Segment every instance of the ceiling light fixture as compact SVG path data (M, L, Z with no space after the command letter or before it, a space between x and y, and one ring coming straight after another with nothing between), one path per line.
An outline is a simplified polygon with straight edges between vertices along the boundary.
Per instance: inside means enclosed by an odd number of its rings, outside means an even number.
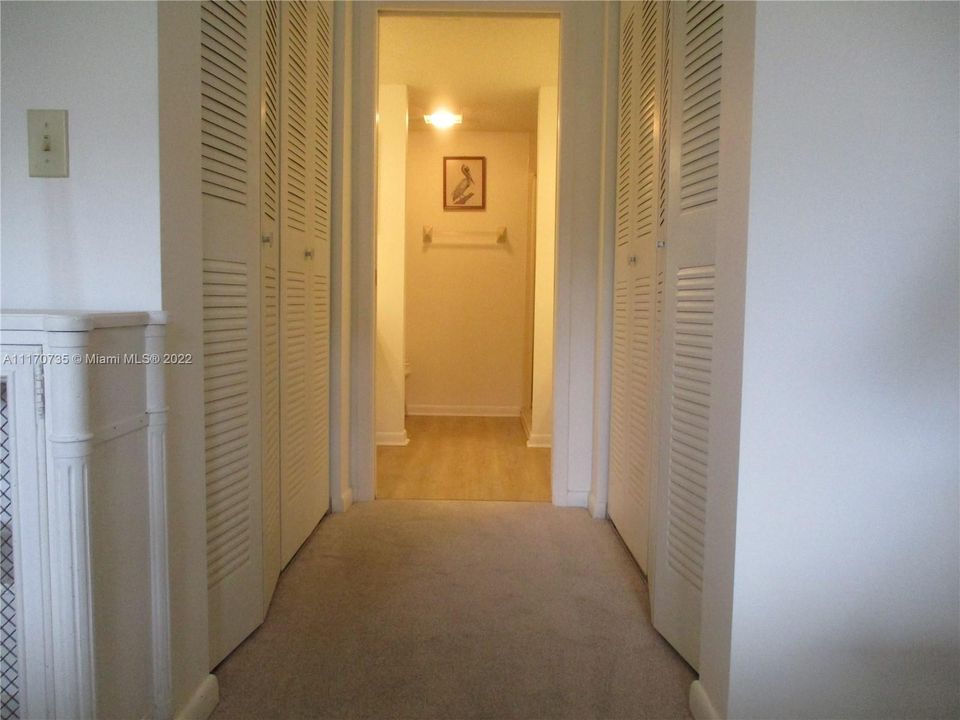
M446 110L438 110L432 114L423 116L425 123L429 124L441 129L445 129L450 128L453 124L462 124L462 115L456 115Z

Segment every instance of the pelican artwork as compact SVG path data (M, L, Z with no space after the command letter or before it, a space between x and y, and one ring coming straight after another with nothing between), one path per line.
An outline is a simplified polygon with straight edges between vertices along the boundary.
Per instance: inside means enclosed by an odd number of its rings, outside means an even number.
M474 193L472 192L467 193L467 191L475 182L471 174L470 168L465 164L461 164L460 169L463 177L453 190L452 195L453 204L463 205L473 197Z

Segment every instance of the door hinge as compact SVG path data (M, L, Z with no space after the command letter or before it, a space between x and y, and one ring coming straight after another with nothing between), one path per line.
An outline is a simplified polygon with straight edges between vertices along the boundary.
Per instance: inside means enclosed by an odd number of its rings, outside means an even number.
M45 409L44 374L43 369L44 365L40 362L34 363L34 381L35 401L36 413L39 418L43 418L45 414Z

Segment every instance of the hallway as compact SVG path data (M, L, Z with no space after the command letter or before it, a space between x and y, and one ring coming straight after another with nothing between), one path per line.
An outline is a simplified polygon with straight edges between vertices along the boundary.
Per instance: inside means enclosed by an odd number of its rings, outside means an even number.
M405 424L411 441L406 447L378 446L377 451L377 497L382 499L483 500L546 502L551 501L550 448L528 448L520 419L507 417L463 417L407 416Z
M695 674L651 627L645 581L609 522L594 521L584 510L557 508L546 504L394 501L357 504L349 513L327 517L283 574L265 624L216 669L222 699L213 717L219 720L242 718L688 718L687 693Z

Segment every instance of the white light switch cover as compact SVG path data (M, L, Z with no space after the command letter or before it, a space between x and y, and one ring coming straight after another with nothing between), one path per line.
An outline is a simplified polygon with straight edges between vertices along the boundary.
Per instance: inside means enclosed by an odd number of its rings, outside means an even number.
M67 126L67 110L28 110L29 176L34 177L69 177Z

